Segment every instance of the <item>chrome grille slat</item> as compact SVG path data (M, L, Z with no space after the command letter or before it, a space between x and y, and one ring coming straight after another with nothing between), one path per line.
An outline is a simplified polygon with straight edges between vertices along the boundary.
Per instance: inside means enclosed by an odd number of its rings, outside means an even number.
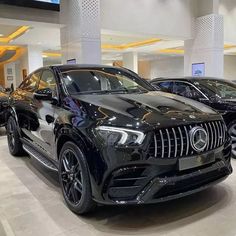
M158 129L155 134L152 142L150 145L150 155L154 156L157 158L163 158L161 159L168 158L168 159L175 158L179 158L187 156L198 155L199 153L194 150L190 142L190 130L194 127L199 126L205 129L209 138L205 149L202 153L209 151L222 146L225 141L226 135L226 131L225 126L223 121L212 121L196 124L185 125L174 127L168 128Z
M216 148L217 144L217 133L216 129L215 124L216 123L212 122L213 130L214 130L213 135L214 143L213 147Z
M223 144L225 142L226 134L226 132L225 125L222 126L223 130Z
M206 123L204 125L207 133L208 135L208 140L206 150L209 150L210 140L210 135L208 127Z
M154 133L154 138L155 152L155 158L157 155L157 139L155 134Z
M211 149L213 148L214 141L213 138L213 130L210 122L209 125L211 133L211 137L209 137L211 142L210 150Z
M166 131L168 142L168 158L170 158L171 150L171 142L169 132L167 128Z
M186 152L186 157L188 155L189 149L189 136L186 126L184 126L184 128L186 136L187 143Z
M220 147L223 143L223 134L222 125L220 121L218 122L220 133L220 138L221 136L220 141L220 145L219 143Z
M161 139L162 147L162 153L161 157L164 158L164 140L162 130L159 130Z
M190 130L194 127L191 125L189 125L190 129L188 130ZM194 153L192 149L191 154L193 154Z
M217 141L217 148L220 144L220 139L221 141L220 136L220 131L218 122L216 120L215 124L216 122L217 134L217 138L218 136Z
M174 128L172 128L172 131L174 136L175 146L174 157L178 156L177 155L178 146L177 145L177 138Z
M178 128L180 135L181 147L180 156L184 155L183 154L184 145L183 142L183 137L182 132L180 127L178 127Z
M220 123L221 135L221 141L220 145L222 145L224 143L223 136L224 131L223 130L223 126L222 122L218 122Z

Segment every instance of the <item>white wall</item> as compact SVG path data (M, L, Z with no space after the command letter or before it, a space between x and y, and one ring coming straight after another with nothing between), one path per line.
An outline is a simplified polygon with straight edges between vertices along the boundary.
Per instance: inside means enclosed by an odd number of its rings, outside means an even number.
M150 75L151 79L153 79L159 77L176 77L174 76L180 77L184 75L184 58L182 57L172 57L174 58L168 57L170 58L167 58L151 61L150 65Z
M169 58L151 61L150 64L151 65L150 70L150 74L152 79L158 77L176 77L174 76L180 77L184 75L184 61L183 57L176 57L174 58ZM236 80L236 56L224 56L224 78L227 79L232 80Z
M167 36L170 38L188 39L192 37L192 25L194 18L195 13L194 10L194 1L190 0L101 0L101 21L102 29L108 30L119 31L137 34L146 34L148 38L151 35Z
M227 79L232 80L236 80L236 56L225 56L224 59L224 78Z
M236 44L236 32L235 28L236 16L236 1L234 0L220 0L220 6L219 13L224 16L224 37L225 42L234 43Z

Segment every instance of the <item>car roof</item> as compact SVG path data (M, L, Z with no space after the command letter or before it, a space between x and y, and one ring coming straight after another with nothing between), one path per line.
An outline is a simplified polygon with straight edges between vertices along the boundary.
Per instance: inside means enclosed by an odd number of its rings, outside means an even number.
M170 80L189 81L204 80L222 80L224 79L213 77L158 77L160 78L156 78L150 81L150 83L161 81Z
M77 64L69 65L71 64L67 65L69 64L65 65L54 65L50 66L53 68L57 68L62 72L71 70L80 69L99 69L99 70L103 69L107 69L111 68L125 71L129 71L128 69L121 67L110 66L106 65L92 64Z

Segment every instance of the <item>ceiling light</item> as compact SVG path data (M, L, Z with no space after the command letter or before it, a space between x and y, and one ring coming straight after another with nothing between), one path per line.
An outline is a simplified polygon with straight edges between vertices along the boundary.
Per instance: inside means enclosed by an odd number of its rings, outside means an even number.
M0 37L3 37L5 35L1 34L0 33Z
M48 58L48 56L46 55L41 56L44 58Z

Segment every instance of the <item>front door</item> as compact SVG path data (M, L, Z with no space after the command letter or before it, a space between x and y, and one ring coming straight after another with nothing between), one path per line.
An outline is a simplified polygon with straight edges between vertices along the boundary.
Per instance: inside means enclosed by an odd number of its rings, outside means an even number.
M39 125L37 129L31 131L36 146L49 157L53 158L53 145L55 145L53 136L54 124L54 116L55 110L57 107L57 95L58 95L57 91L56 80L53 71L47 69L42 71L41 78L38 86L38 90L47 89L51 89L53 94L53 100L47 101L43 100L39 100L34 97L31 108L32 106L33 113L36 113L37 115Z

